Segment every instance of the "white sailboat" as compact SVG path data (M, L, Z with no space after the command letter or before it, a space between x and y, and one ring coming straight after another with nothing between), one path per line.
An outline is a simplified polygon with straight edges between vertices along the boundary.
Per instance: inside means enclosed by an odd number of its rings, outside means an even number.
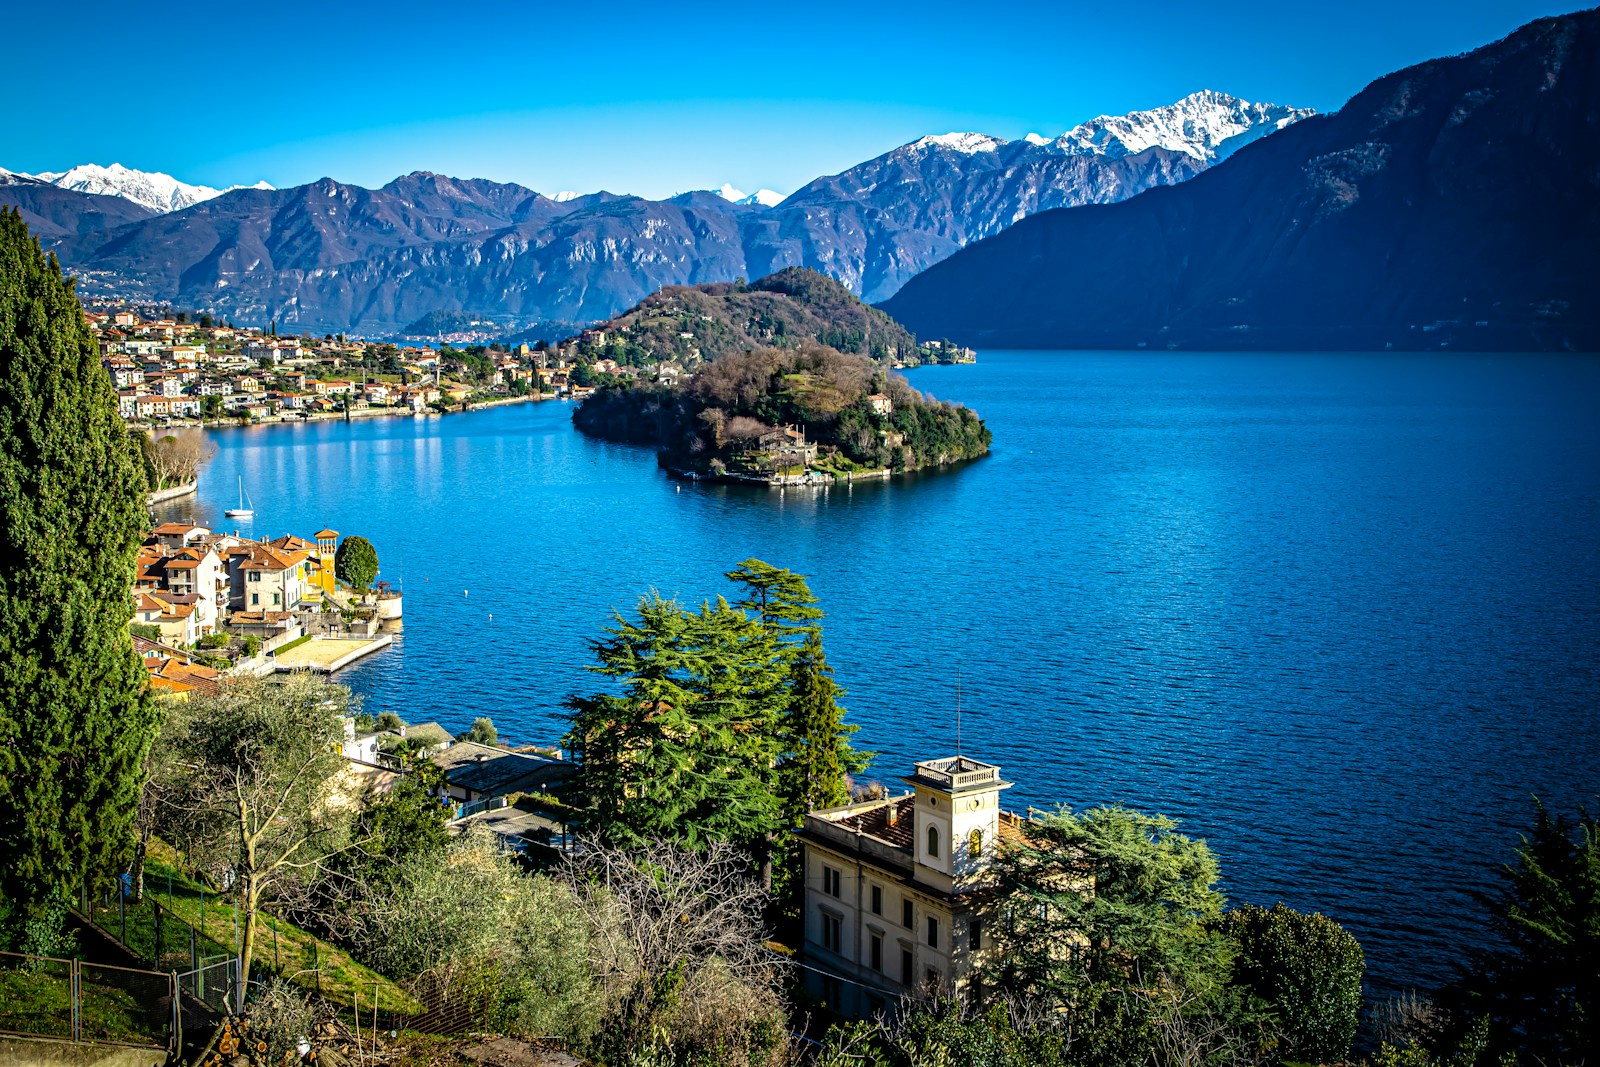
M229 518L249 518L253 516L253 504L242 486L242 475L239 479L240 503L237 508L225 510L224 515Z

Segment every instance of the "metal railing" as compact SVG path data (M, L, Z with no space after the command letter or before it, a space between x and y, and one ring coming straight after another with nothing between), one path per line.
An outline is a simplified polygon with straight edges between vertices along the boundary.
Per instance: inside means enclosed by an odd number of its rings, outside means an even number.
M171 974L64 959L0 952L0 1033L147 1048L168 1049L173 1047L179 1027L175 977Z

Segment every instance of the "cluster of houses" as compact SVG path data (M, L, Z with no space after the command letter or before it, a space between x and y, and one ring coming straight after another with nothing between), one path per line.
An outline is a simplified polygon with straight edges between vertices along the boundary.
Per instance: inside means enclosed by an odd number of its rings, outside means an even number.
M146 628L142 651L150 660L152 643L173 653L199 645L206 636L225 631L235 636L256 638L267 649L294 639L310 629L305 615L320 615L327 596L336 592L335 561L339 532L324 528L309 539L290 534L257 540L234 533L218 533L191 523L169 522L157 526L139 552L132 594L135 601L134 623ZM152 683L168 690L159 670L151 669Z
M285 421L362 411L421 414L438 405L458 404L480 395L510 394L515 390L581 396L592 390L572 382L568 360L558 351L548 353L522 344L509 351L490 350L491 368L482 382L452 381L447 376L458 369L445 354L428 346L392 349L398 380L369 380L364 373L351 374L350 366L370 358L375 349L369 342L353 339L276 337L257 330L218 324L201 325L168 318L145 319L133 310L112 307L85 311L98 340L102 361L117 390L120 413L128 420L153 423L218 415L262 421Z

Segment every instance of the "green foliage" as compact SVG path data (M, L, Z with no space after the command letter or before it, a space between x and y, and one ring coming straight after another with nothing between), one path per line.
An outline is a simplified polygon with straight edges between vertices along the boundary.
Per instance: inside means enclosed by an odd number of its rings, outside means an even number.
M1037 814L1027 831L1026 842L1000 851L994 864L1006 910L995 934L998 950L990 979L998 987L1048 1005L1066 1003L1097 983L1167 990L1172 997L1209 1002L1220 994L1229 963L1230 942L1212 927L1221 914L1223 898L1214 888L1219 866L1205 843L1176 833L1174 820L1114 806L1092 809L1080 815L1064 808Z
M762 450L758 439L776 426L803 426L807 440L836 457L874 469L910 469L977 457L987 452L993 436L979 417L967 408L934 402L914 390L898 375L883 376L868 359L811 344L794 349L762 348L726 355L700 368L681 388L645 383L597 390L578 407L573 421L581 431L605 438L657 446L667 466L709 471L714 463L750 473L773 473L782 457ZM893 408L887 415L876 412L869 398L877 387L885 390Z
M376 729L396 732L405 728L406 724L397 713L390 711L383 711L377 717L375 723Z
M129 630L134 561L146 522L143 460L117 413L116 397L70 282L30 236L17 210L0 211L0 897L13 901L13 916L30 914L47 901L71 896L85 880L99 881L121 868L133 851L132 825L141 781L140 768L159 722Z
M130 633L134 636L157 642L162 640L161 628L158 624L150 623L130 623Z
M253 657L258 654L261 644L259 637L252 635L246 635L243 640L245 653L247 657Z
M356 588L363 589L370 587L379 570L378 555L369 540L357 535L345 537L338 546L335 556L335 573L339 580Z
M1231 983L1262 999L1278 1017L1282 1036L1281 1056L1287 1060L1320 1063L1339 1061L1347 1057L1356 1032L1361 1004L1365 957L1358 941L1338 924L1320 914L1303 914L1279 904L1270 910L1253 905L1226 912L1218 927L1236 946Z
M491 719L487 717L480 717L475 719L470 729L459 735L456 740L472 742L483 745L493 746L499 743L498 732Z
M219 884L231 877L244 921L243 955L248 968L260 906L293 885L309 882L320 865L349 846L351 806L338 800L343 722L352 698L347 688L306 675L293 675L282 683L251 677L233 677L214 694L191 693L186 700L172 702L152 765L165 775L156 785L167 799L158 831L183 847Z
M640 599L637 621L617 615L609 637L593 645L599 663L589 668L621 688L621 695L607 693L569 698L571 728L563 741L580 763L579 794L585 828L610 843L635 845L659 839L699 849L714 841L732 842L753 854L764 853L781 820L773 769L778 753L778 724L785 697L784 679L773 638L764 626L720 599L694 613L654 595Z
M513 856L502 849L494 835L480 828L469 831L447 849L414 854L402 863L382 903L357 937L360 955L383 973L436 989L450 1002L475 1005L490 1025L582 1043L599 1027L599 1005L589 967L593 954L588 926L571 891L558 882L524 873Z
M1516 1054L1536 1063L1577 1063L1600 1050L1600 870L1600 820L1582 808L1576 819L1553 815L1537 803L1534 826L1523 838L1513 861L1498 868L1498 887L1480 898L1489 910L1492 929L1503 948L1478 955L1465 975L1440 997L1445 1019L1434 1051L1464 1042L1480 1019L1490 1021L1488 1046L1494 1057Z

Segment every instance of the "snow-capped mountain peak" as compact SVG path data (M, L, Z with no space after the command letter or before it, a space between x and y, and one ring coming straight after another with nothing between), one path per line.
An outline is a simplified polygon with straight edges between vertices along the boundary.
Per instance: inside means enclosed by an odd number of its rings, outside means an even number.
M920 149L943 148L970 155L982 152L993 152L1007 142L1003 140L986 134L971 132L954 132L946 134L925 136L905 147L913 151Z
M1073 128L1052 143L1055 149L1070 155L1094 155L1119 158L1157 147L1183 152L1208 164L1224 158L1245 144L1314 114L1314 110L1267 103L1253 103L1213 90L1201 90L1167 106L1117 116L1102 115Z
M565 190L551 194L550 198L556 202L562 203L577 199L585 195L581 192L569 190Z
M80 165L63 172L43 172L32 175L19 175L79 192L120 197L161 213L176 211L213 198L226 191L243 188L269 190L274 188L263 181L250 186L234 186L226 190L184 183L164 173L139 171L114 163L108 167L92 164Z
M748 194L726 182L715 193L730 202L742 205L769 207L775 206L786 198L786 194L767 189L761 189L752 194Z

